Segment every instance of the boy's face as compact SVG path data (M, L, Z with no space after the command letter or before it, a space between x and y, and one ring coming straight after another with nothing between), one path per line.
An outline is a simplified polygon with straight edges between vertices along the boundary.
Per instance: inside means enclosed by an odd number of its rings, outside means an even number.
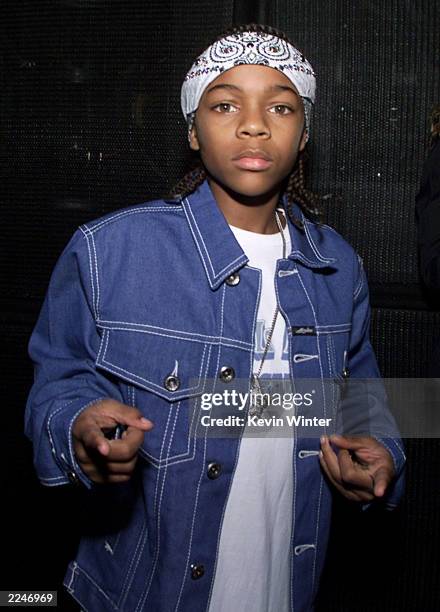
M291 171L299 152L306 144L303 103L291 81L280 71L261 65L241 65L228 70L211 82L204 92L197 110L194 124L190 137L191 149L199 150L203 162L214 181L238 194L249 196L258 196L273 191ZM262 157L239 157L249 148L252 152L259 150Z

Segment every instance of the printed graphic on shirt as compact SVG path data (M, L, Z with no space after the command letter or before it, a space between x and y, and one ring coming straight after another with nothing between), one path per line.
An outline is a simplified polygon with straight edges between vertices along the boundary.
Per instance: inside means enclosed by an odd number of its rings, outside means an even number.
M274 331L264 362L263 370L259 378L274 378L283 379L289 377L289 351L287 331L284 321L277 320L277 324ZM268 322L264 319L258 319L255 332L255 341L254 364L257 370L263 357L265 347L270 330L272 322ZM281 343L280 325L283 330Z
M262 359L265 347L270 330L270 323L268 326L265 320L258 319L257 322L255 334L255 348L254 359L258 361ZM282 353L279 357L282 360L288 360L288 340L286 328L284 324L284 329L282 349ZM266 355L265 360L272 360L278 357L275 352L273 345L273 336Z

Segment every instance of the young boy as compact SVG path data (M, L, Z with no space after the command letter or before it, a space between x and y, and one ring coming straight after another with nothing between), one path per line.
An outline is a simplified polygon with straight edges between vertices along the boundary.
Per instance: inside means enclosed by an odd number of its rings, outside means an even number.
M336 437L319 439L300 436L255 438L238 435L226 438L191 433L203 393L223 393L240 380L259 390L268 378L282 375L293 384L299 379L323 379L374 378L380 376L368 336L369 320L368 290L360 259L338 233L305 217L314 213L314 199L304 186L304 158L316 81L311 65L281 32L251 23L220 37L193 63L182 88L182 108L189 127L189 146L200 154L200 165L178 184L179 197L123 209L79 228L56 265L42 312L30 343L30 353L38 368L27 408L26 434L34 440L36 469L43 484L83 483L90 491L90 504L102 524L82 538L76 560L69 565L64 585L86 610L164 611L304 611L312 609L324 560L329 528L332 485L349 499L369 503L379 497L394 505L401 492L404 457L399 437ZM323 390L322 417L330 414L329 399ZM386 407L376 402L373 411L385 416ZM119 439L107 439L117 424Z

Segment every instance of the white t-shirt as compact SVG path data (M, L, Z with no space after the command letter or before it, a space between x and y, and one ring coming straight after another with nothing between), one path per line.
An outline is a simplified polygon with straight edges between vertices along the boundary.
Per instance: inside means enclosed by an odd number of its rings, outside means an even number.
M222 527L217 564L209 612L229 612L234 609L243 612L288 612L290 608L290 551L292 512L293 476L292 438L280 437L273 431L266 437L242 437L238 461L231 486ZM249 259L248 265L262 270L262 288L257 316L255 338L254 373L258 370L276 306L275 281L276 260L282 258L283 244L280 234L260 234L230 226L238 242ZM289 368L286 326L283 316L279 312L269 349L263 364L261 379L275 374L278 378L289 376ZM289 231L285 227L286 257L291 251Z

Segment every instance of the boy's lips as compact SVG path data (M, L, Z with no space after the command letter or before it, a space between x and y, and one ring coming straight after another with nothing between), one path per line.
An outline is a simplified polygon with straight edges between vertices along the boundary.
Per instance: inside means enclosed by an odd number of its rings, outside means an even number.
M243 157L238 159L234 160L234 164L240 168L250 170L263 170L272 165L272 161L266 160L262 158L254 157Z
M234 164L243 169L254 170L263 170L269 167L272 163L272 159L270 155L266 152L260 149L246 149L233 158Z

